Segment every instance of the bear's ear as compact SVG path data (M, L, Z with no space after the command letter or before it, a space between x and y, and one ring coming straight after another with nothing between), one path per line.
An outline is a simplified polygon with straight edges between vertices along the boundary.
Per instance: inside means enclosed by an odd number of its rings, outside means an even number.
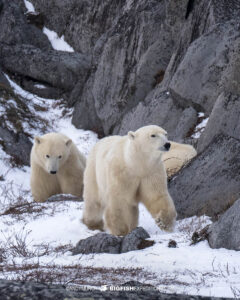
M34 138L35 144L40 144L42 140L41 139L41 138L37 136Z
M69 138L66 142L66 146L68 146L68 147L72 144L72 140L70 139Z
M131 140L135 139L135 133L131 131L128 132L128 136Z

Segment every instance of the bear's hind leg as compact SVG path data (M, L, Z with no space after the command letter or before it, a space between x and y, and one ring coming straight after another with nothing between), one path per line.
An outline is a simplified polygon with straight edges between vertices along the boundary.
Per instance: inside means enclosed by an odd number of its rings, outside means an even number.
M82 222L90 229L93 230L99 230L103 231L103 209L100 204L96 203L90 203L86 202L85 205Z

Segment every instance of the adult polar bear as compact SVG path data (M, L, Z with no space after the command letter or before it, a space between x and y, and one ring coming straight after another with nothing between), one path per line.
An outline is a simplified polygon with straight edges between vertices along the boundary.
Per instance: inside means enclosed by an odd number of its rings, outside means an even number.
M127 136L115 136L104 138L95 145L89 155L84 175L84 190L83 195L85 204L83 215L83 222L91 229L100 229L107 228L113 235L125 235L137 226L138 222L138 206L139 202L143 203L151 214L160 228L170 232L173 229L176 217L176 211L173 201L168 192L167 185L167 176L160 156L171 147L166 137L166 131L156 125L151 125L140 128L135 132L129 132Z
M86 163L86 159L78 150L75 144L66 136L60 133L56 133L52 132L39 137L35 137L34 145L31 152L31 190L35 201L40 202L46 201L50 196L61 193L70 194L81 197L83 188L83 174Z

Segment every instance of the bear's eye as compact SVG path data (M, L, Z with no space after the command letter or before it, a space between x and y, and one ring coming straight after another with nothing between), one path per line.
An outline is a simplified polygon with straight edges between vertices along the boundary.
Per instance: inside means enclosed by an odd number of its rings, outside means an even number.
M46 158L49 158L51 156L47 155L46 154Z
M154 134L152 134L151 137L155 138L157 136Z
M63 157L61 155L57 157L60 159Z

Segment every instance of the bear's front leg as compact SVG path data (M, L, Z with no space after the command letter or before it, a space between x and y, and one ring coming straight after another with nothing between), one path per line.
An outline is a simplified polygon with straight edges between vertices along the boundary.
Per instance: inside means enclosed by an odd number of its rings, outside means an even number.
M164 177L163 179L158 173L154 175L146 178L141 181L139 192L140 201L143 203L151 214L159 228L169 232L173 231L175 224L177 213L172 199L168 192L167 188L167 184Z
M160 229L168 232L172 232L174 230L176 219L177 214L176 213L175 209L171 209L173 210L161 210L157 215L155 218L155 221L158 226Z
M137 227L138 223L138 214L139 216L138 206L134 205L130 205L126 203L123 199L118 199L115 203L111 203L106 209L105 214L105 224L106 228L110 231L111 234L118 236L125 236L135 228Z

